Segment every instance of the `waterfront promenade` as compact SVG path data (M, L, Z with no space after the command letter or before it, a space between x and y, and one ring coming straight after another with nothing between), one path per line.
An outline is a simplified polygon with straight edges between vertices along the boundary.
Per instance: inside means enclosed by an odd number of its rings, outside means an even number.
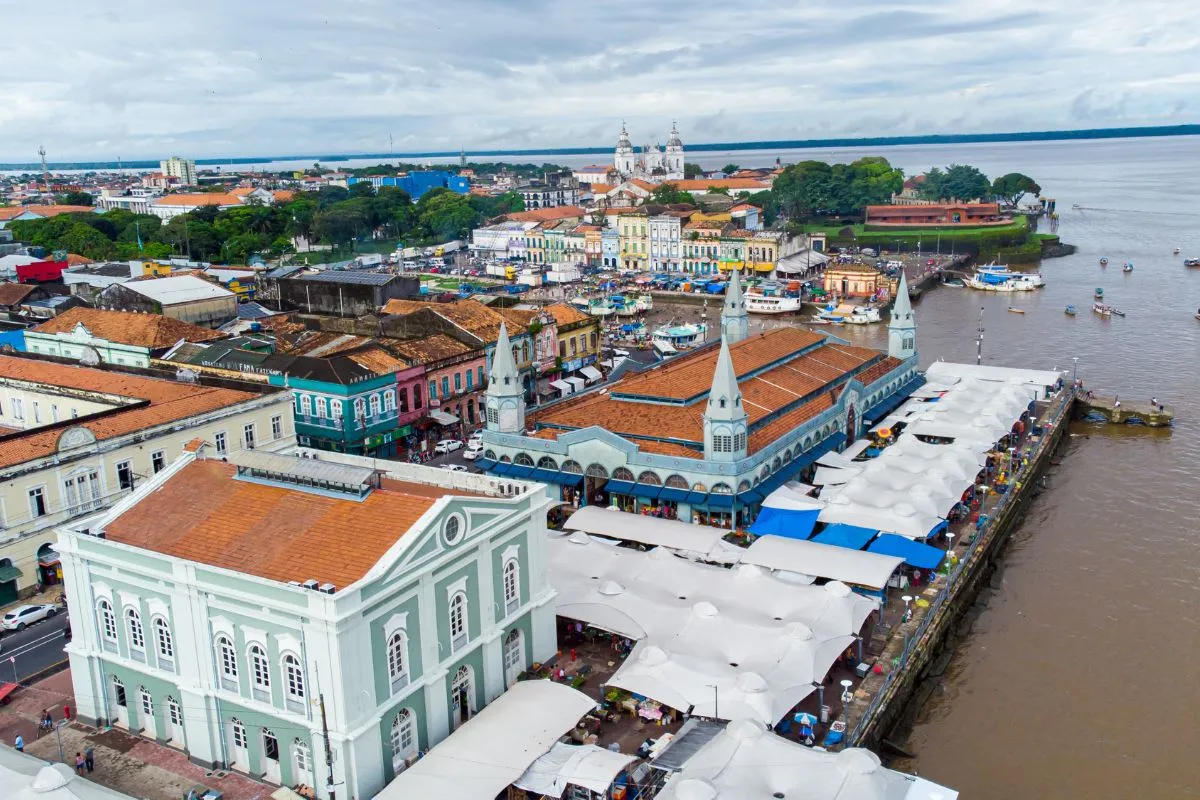
M1047 400L1037 402L1037 422L1030 428L1041 432L1023 434L1010 461L1014 465L1008 493L987 495L975 515L950 528L954 534L947 559L926 585L913 589L910 618L904 622L905 603L893 596L884 616L901 620L886 632L886 642L874 661L883 668L880 672L872 670L853 691L853 700L843 708L839 720L845 727L844 745L877 748L901 719L919 689L918 683L938 657L943 642L957 618L971 603L990 562L998 556L1026 504L1036 489L1036 477L1049 462L1068 423L1076 397L1076 388L1067 385Z

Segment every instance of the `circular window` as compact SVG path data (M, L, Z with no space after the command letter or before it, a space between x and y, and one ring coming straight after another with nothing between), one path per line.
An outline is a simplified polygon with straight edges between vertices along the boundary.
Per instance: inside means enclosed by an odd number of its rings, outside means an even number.
M454 545L461 541L465 534L462 517L458 515L451 515L444 521L442 531L443 539L447 545Z

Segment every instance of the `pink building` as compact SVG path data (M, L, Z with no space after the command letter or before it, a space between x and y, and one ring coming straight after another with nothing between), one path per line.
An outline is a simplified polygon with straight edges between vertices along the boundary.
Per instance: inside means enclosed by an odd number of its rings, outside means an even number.
M484 393L486 388L485 371L485 353L483 349L474 349L444 334L437 334L423 339L392 342L390 348L409 363L424 365L420 379L424 389L425 408L418 417L425 416L416 427L434 431L428 438L441 438L441 433L466 432L483 424ZM447 416L456 418L464 426L456 430L456 422L450 422Z

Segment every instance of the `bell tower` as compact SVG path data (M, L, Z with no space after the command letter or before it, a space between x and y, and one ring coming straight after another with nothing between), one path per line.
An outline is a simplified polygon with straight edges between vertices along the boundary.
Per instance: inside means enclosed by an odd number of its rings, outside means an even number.
M730 344L735 344L745 338L749 332L749 317L743 292L740 283L740 272L734 268L725 295L724 303L721 314L721 334Z
M902 271L891 313L888 328L889 333L888 346L888 354L903 361L916 355L916 324L907 286L906 277Z
M524 395L511 344L505 325L501 323L498 339L493 353L486 395L486 430L500 433L522 433L525 428L525 408Z
M717 462L734 462L746 457L748 450L748 421L727 341L723 336L710 390L703 417L705 460Z

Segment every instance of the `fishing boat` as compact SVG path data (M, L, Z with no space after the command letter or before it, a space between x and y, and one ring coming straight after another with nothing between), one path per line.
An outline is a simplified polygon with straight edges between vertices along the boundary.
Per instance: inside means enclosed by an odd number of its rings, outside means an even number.
M1069 304L1064 308L1064 313L1069 316L1075 316L1077 312L1075 305Z
M943 285L949 288L965 288L965 284L962 280L958 279L950 279L943 282Z
M856 310L853 305L844 303L836 306L831 303L817 316L834 324L841 324Z
M1106 267L1109 262L1109 261L1107 257L1101 257L1099 261L1100 266L1104 267L1105 265Z
M1178 255L1180 252L1180 248L1176 247L1172 250L1174 255Z
M1111 309L1105 304L1098 302L1094 302L1092 308L1093 312L1103 317L1107 317L1111 316Z
M605 317L614 314L615 310L607 300L603 299L594 299L588 302L587 313L592 316Z
M1126 262L1123 266L1122 271L1125 273L1129 273L1133 271L1134 267L1133 262Z
M652 335L652 340L655 346L661 350L670 348L669 352L692 348L705 342L707 327L706 323L688 323L676 325L668 322L654 331Z
M970 278L966 283L968 287L979 290L997 292L1031 291L1044 286L1045 282L1040 273L1033 273L1013 272L1003 265L990 264L977 268L977 273Z
M1007 310L1011 313L1022 314L1026 314L1025 310L1018 308L1010 306Z
M747 313L771 315L775 314L792 313L800 310L801 306L798 283L794 291L786 285L770 282L760 284L747 291L745 295Z
M1109 312L1116 316L1124 317L1126 316L1125 312L1115 307L1109 306Z
M850 315L846 316L843 320L845 324L860 325L864 325L882 322L882 317L878 308L871 306L857 307Z
M1104 291L1102 287L1097 287L1094 293L1094 297L1098 300L1103 299L1104 295Z
M1188 258L1190 259L1185 259L1184 264L1187 267L1200 267L1200 258Z

